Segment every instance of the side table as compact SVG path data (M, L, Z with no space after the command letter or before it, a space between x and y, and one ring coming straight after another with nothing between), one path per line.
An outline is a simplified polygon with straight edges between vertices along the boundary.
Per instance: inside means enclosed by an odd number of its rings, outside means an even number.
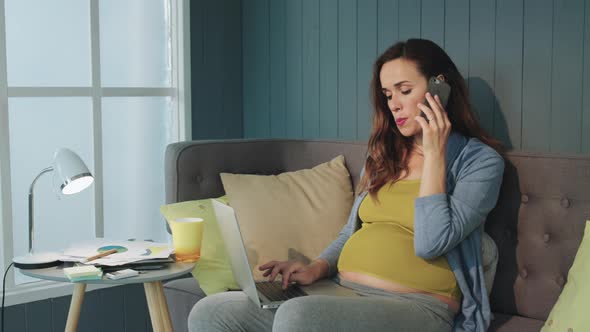
M172 331L172 326L168 309L167 303L165 299L162 285L162 281L174 278L185 274L193 270L195 263L182 263L176 262L168 264L165 268L157 270L142 271L138 276L117 280L112 280L103 275L102 280L90 280L74 283L74 289L68 314L65 332L75 332L77 328L82 303L87 284L112 284L117 285L143 283L153 330L157 332L163 331L168 332ZM20 269L20 272L28 276L40 279L64 282L71 282L63 273L63 265L59 266L41 269Z

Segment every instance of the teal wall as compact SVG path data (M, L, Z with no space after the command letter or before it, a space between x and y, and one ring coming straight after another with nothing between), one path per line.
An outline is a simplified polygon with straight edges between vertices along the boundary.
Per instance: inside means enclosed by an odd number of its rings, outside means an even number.
M242 0L194 0L190 2L191 30L190 38L191 48L192 131L193 139L243 138L242 89Z
M142 331L149 332L153 331L149 315L144 288L141 284L130 284L126 285L85 292L79 319L77 332L97 332L101 331L116 332L133 332ZM71 295L5 307L5 332L61 332L65 330L68 312L72 296Z
M516 150L590 153L590 48L590 6L585 6L584 0L310 0L243 0L241 6L243 118L243 137L259 137L328 138L352 140L367 140L370 126L370 109L368 95L372 63L380 52L396 41L414 37L429 38L443 46L468 80L473 103L484 128Z

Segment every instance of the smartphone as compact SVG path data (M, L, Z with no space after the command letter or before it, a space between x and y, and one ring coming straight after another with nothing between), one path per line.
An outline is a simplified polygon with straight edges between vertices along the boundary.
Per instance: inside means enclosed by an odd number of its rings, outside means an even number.
M450 95L451 89L450 85L444 81L433 76L428 80L427 91L433 96L438 95L442 105L445 109ZM431 107L425 97L424 104ZM420 112L422 117L427 118L424 112Z

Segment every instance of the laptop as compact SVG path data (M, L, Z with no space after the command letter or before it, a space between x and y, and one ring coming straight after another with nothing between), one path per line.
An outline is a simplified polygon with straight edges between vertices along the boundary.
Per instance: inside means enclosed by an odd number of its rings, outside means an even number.
M328 279L319 280L309 286L290 285L286 290L282 290L280 281L271 282L269 281L259 281L255 282L245 249L238 222L233 208L212 198L212 204L225 244L230 260L233 274L236 281L240 288L255 304L264 309L274 309L287 300L295 297L315 294L345 296L360 296L353 291L340 285L333 281Z

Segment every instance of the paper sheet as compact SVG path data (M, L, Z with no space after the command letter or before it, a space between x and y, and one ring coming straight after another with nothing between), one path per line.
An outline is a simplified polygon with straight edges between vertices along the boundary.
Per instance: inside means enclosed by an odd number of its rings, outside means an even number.
M61 261L74 262L81 262L86 258L111 249L117 249L118 252L86 263L86 264L112 266L122 265L139 261L144 260L166 258L170 256L174 251L171 245L166 243L158 243L147 241L114 241L98 238L96 239L77 243L64 250L63 254L60 258Z

